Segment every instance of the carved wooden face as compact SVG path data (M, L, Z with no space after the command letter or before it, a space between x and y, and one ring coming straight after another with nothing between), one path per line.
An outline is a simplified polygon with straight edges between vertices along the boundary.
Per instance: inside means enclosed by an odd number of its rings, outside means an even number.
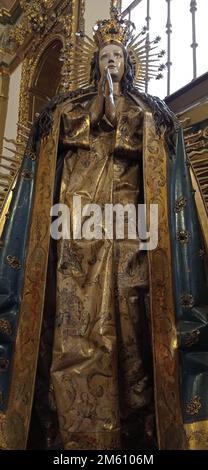
M108 44L101 49L99 53L99 66L101 77L107 66L109 70L113 81L118 82L120 82L124 74L125 68L125 62L124 55L122 47L116 44L110 43L112 44Z

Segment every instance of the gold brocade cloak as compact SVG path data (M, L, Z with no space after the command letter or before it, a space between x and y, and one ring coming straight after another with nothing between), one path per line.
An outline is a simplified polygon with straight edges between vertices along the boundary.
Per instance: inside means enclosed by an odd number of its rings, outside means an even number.
M145 319L145 297L148 291L148 265L146 253L141 251L139 237L132 239L127 238L128 224L124 222L124 239L116 240L115 235L117 221L117 231L121 222L118 216L114 222L114 235L106 240L105 207L110 204L136 208L141 199L140 188L142 181L143 112L130 98L119 97L116 103L118 122L115 131L104 118L96 129L89 129L88 111L79 104L71 111L62 115L62 146L68 152L65 157L61 183L60 203L69 207L71 216L70 239L59 239L58 245L57 287L55 337L53 348L52 379L61 435L64 449L119 449L126 445L126 440L139 443L144 440L145 419L149 409L149 420L153 409L150 377L152 370L152 365L148 368L151 344ZM97 223L100 231L95 240L92 233L89 239L77 238L73 239L73 232L79 228L79 212L75 214L73 208L74 196L80 197L82 211L87 204L96 204L102 211L102 219ZM89 228L87 223L93 223L89 214L82 218L82 231Z
M207 422L183 426L179 389L178 356L173 293L172 260L169 227L167 190L167 151L164 137L159 137L156 133L152 115L137 98L133 98L137 105L142 109L144 117L143 130L143 174L145 202L148 208L150 204L159 203L159 237L157 249L148 252L151 321L154 373L155 406L156 412L158 441L160 449L176 449L203 448L203 430ZM58 107L54 114L54 120L52 132L48 137L42 140L39 158L29 240L27 254L24 283L18 331L16 343L8 409L5 415L1 415L1 448L8 449L25 449L30 421L33 398L44 302L50 237L50 210L53 203L53 193L56 165L57 150L61 115L66 115L75 106L71 100ZM85 115L85 124L90 130L89 121L89 115ZM197 429L200 434L200 445L195 436Z

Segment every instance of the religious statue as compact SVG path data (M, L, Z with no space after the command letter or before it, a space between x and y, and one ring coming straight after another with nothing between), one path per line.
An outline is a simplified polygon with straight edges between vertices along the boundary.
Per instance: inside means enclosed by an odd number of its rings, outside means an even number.
M94 29L94 40L88 39L81 48L80 56L84 61L76 71L82 85L78 90L56 96L41 113L35 124L27 146L2 236L0 250L0 449L38 448L53 449L208 449L208 443L208 365L207 325L208 321L208 296L203 239L198 220L180 123L161 100L139 91L139 77L142 72L141 39L133 37L133 26L114 10L110 20L99 21ZM146 220L151 216L150 206L158 206L158 238L155 245L144 250L144 239L137 230L136 237L128 238L127 221L124 214L124 238L106 236L106 229L100 218L97 226L100 236L96 238L92 229L92 206L99 207L101 215L111 205L119 207L146 207ZM75 210L67 233L59 226L55 237L51 235L63 208L73 211L74 202L81 201L82 221ZM90 82L87 87L83 80L89 73L89 56L92 51ZM91 237L81 237L83 226ZM33 442L41 435L39 444ZM113 214L113 228L117 225Z

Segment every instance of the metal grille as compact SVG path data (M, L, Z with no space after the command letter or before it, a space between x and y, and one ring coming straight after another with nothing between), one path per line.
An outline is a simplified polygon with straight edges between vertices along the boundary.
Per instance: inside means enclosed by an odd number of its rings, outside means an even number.
M172 91L173 85L172 87L174 72L174 62L172 59L172 52L174 48L174 39L178 34L178 38L181 37L181 41L185 40L183 34L190 36L186 57L182 57L184 66L186 68L188 59L190 63L192 55L192 68L193 70L192 75L188 81L197 77L197 50L198 46L197 39L197 33L200 29L201 25L197 23L198 17L198 8L203 2L203 0L186 0L186 4L187 14L183 9L184 25L191 25L187 32L184 27L185 34L180 28L177 32L177 23L172 27L172 12L178 0L133 0L135 1L122 0L122 17L131 19L137 26L137 21L141 16L141 12L143 15L143 26L146 26L147 30L147 43L150 37L154 35L166 33L167 38L166 43L167 61L166 59L167 75L167 83L166 87L168 96ZM152 9L156 2L158 3L157 15L160 16L163 3L166 14L166 21L164 21L163 31L152 30L152 24L153 14ZM146 85L146 93L148 90L148 82ZM192 54L190 56L190 52L189 46L192 50ZM144 8L145 6L146 16L144 14ZM203 14L207 14L205 10ZM147 55L147 61L148 59L148 53Z

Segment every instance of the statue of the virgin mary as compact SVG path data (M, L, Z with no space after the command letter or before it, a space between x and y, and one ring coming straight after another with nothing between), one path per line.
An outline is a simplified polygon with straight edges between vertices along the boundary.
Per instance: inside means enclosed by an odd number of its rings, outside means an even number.
M162 101L140 92L138 87L143 68L141 39L133 37L132 23L123 20L115 10L110 20L99 21L94 29L94 38L86 40L81 47L74 66L82 59L82 63L77 70L82 86L73 92L56 96L38 117L26 150L1 239L0 254L0 448L5 449L25 449L29 438L30 446L35 448L33 428L41 430L42 442L38 447L64 449L135 449L139 448L194 449L208 448L208 344L207 339L208 295L203 242L197 216L181 128L176 118ZM81 207L99 206L102 212L107 205L146 205L147 219L151 205L158 205L158 240L156 246L144 251L142 236L128 239L124 216L125 237L81 237L51 236L51 217L59 203L57 216L63 207L73 211L74 196L81 199ZM73 217L70 232L90 222L91 212L87 211L81 221ZM89 73L89 54L93 54L89 86L85 85L83 77ZM106 233L101 223L101 233Z

